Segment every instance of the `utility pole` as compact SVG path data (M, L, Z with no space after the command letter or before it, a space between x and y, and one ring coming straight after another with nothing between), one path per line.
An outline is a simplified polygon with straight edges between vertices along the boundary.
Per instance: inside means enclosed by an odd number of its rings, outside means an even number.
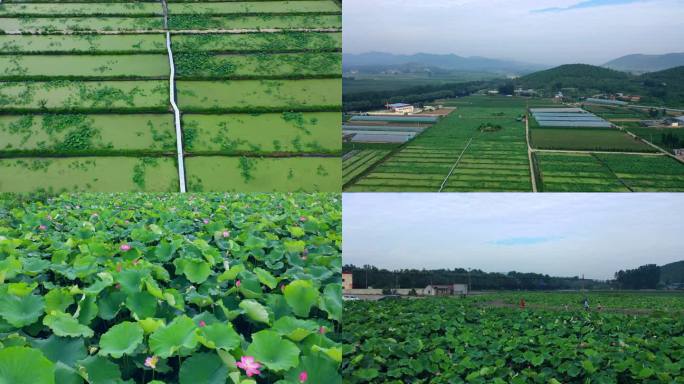
M365 286L367 290L368 288L368 265L366 265L365 268Z

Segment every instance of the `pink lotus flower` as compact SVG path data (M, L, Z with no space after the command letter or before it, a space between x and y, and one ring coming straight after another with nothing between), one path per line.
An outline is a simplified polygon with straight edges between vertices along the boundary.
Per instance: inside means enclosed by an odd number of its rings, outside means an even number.
M305 216L300 216L299 220L300 222L304 222L308 220L307 219Z
M320 326L319 329L319 334L325 334L327 330L326 329L324 326Z
M236 287L240 287L241 283L241 282L240 280L236 280L236 284L235 282Z
M128 244L123 244L120 246L120 250L125 252L130 250L131 248L132 247Z
M203 223L205 224L209 224L209 220L207 219L203 219Z
M202 321L199 321L199 327L204 327L206 326L206 322L204 320L200 320Z
M121 284L119 283L118 282L115 286L116 289L119 290L121 289Z
M236 363L236 366L244 370L248 377L251 377L255 375L259 375L261 373L259 369L262 365L255 361L253 356L242 356L241 361Z
M155 369L156 367L156 365L159 359L160 358L156 356L146 357L144 365L150 368Z
M222 233L222 237L225 238L231 237L230 236L230 231L223 231Z
M39 227L39 230L44 231L48 228L44 225L42 223Z
M306 382L308 379L308 373L306 371L302 371L299 375L299 382L302 383Z

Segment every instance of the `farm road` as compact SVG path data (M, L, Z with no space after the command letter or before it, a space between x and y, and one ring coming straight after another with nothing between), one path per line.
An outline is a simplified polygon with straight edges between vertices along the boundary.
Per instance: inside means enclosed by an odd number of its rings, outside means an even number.
M533 149L531 146L530 141L529 122L529 118L526 114L525 118L526 140L528 154L528 158L530 170L531 181L533 192L538 192L536 182L536 176L535 178L536 173L533 160L532 159Z

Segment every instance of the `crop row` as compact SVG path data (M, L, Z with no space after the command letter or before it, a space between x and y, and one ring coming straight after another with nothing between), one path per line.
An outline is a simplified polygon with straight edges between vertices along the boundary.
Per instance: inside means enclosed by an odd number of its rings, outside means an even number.
M345 154L342 164L342 183L343 185L347 183L370 168L390 152L389 150L365 149L367 150L354 150Z
M656 152L654 148L616 129L592 129L570 128L536 128L531 131L532 144L535 148L544 149L577 150L612 151L641 152Z
M542 187L544 191L555 192L607 192L632 191L637 192L660 191L684 191L684 167L671 157L656 155L648 156L621 154L571 154L549 153L535 153L538 161Z

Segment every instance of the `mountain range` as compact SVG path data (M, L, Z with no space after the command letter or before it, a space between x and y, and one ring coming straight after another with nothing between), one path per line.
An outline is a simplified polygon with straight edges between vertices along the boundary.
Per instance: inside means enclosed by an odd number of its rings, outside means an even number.
M497 73L503 75L519 75L533 72L548 67L540 65L507 60L493 59L482 57L465 57L453 54L433 54L421 53L410 55L403 55L379 52L372 52L360 54L343 54L343 67L345 72L351 71L376 72L394 70L402 72L431 71L436 72L445 71L465 71Z
M659 55L652 55L636 54L628 55L615 59L603 64L604 67L626 72L641 73L659 71L675 67L684 65L684 52L680 53L671 53Z
M401 73L432 72L436 73L452 71L489 73L493 73L505 76L520 76L551 68L550 66L511 60L494 59L476 56L466 57L453 54L436 54L420 53L409 55L395 54L380 52L371 52L359 54L343 54L343 67L345 72L355 71L367 73L378 73L392 71ZM684 65L684 52L658 55L633 54L620 57L605 63L601 67L623 72L638 74L660 71Z

